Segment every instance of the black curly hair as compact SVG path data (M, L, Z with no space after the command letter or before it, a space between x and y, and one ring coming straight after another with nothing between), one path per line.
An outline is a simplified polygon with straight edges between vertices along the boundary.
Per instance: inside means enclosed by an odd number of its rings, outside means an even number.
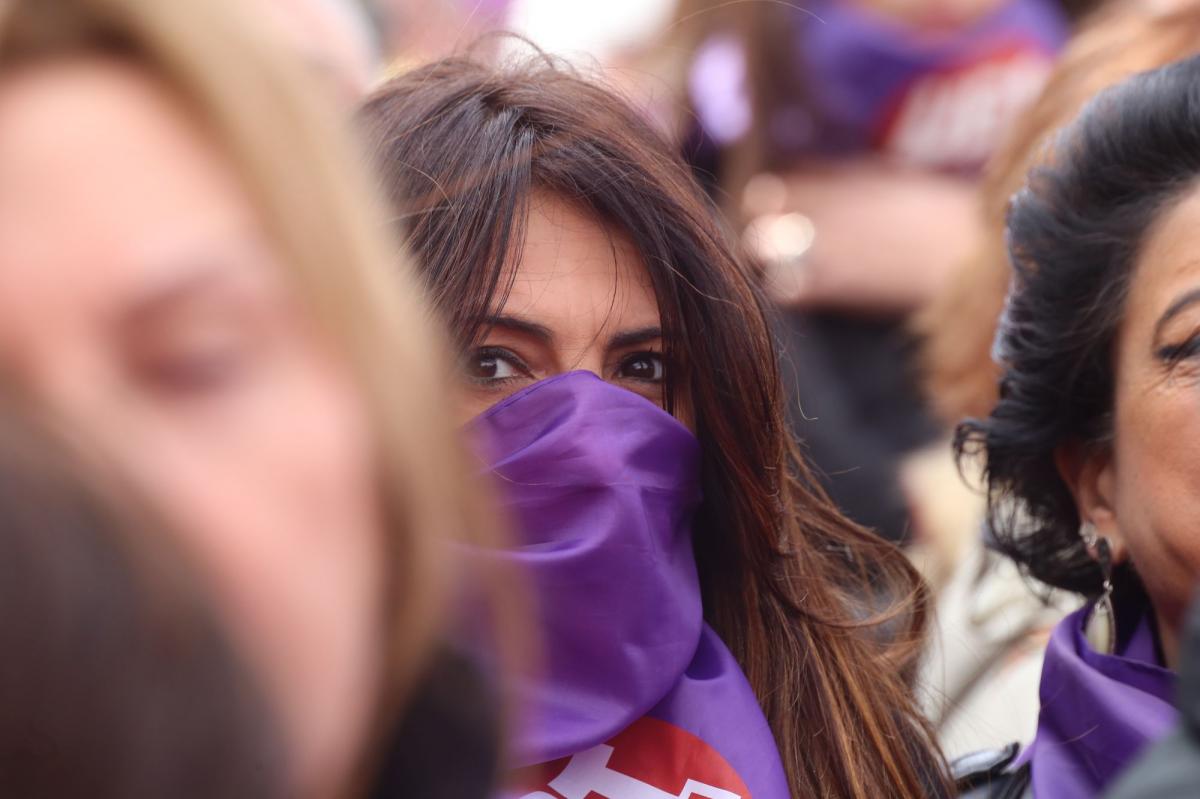
M1114 371L1113 350L1131 279L1148 228L1200 181L1200 59L1192 58L1135 76L1097 96L1057 139L1011 204L1008 219L1008 245L1014 276L993 351L1003 369L999 401L988 418L968 420L957 426L955 446L960 460L974 454L985 455L989 522L994 545L1036 578L1052 586L1087 595L1099 593L1103 576L1079 536L1080 518L1070 490L1057 471L1054 454L1060 446L1108 447L1113 433Z

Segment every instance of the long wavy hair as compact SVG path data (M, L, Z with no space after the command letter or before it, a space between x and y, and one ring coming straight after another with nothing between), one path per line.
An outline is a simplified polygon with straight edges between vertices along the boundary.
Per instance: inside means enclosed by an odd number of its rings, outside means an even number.
M668 364L667 407L686 400L702 445L704 502L697 515L694 536L707 620L726 642L750 680L774 733L794 796L839 797L923 796L940 780L941 762L927 727L914 708L908 680L926 615L926 596L920 580L899 551L847 520L819 489L788 431L777 356L765 303L752 272L734 248L714 209L673 150L634 109L605 89L546 58L495 69L467 58L450 58L395 78L370 97L360 115L371 149L435 305L464 348L478 342L487 316L509 288L503 277L521 245L530 195L538 190L577 204L604 224L628 236L641 256L657 297Z

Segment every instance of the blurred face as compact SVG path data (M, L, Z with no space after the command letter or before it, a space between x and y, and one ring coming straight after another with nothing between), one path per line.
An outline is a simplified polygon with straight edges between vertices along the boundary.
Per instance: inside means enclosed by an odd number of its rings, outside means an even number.
M0 370L100 449L156 504L211 579L214 596L239 644L276 703L293 746L300 795L326 794L343 777L363 733L377 675L381 552L366 415L354 385L311 327L285 279L287 274L229 165L171 98L134 68L95 59L32 67L0 82Z
M653 288L641 258L625 238L602 225L572 205L549 195L534 195L531 205L523 250L513 266L515 272L502 278L502 285L512 280L512 289L494 309L480 344L468 354L464 418L471 418L504 397L547 377L575 370L588 370L608 381L662 405L665 370L660 317Z
M1175 658L1177 637L1200 570L1200 397L1200 192L1193 192L1180 204L1163 214L1149 233L1134 272L1124 320L1116 345L1115 439L1111 452L1091 457L1081 471L1080 512L1116 545L1116 557L1130 559L1145 582L1158 618L1164 648L1170 662Z

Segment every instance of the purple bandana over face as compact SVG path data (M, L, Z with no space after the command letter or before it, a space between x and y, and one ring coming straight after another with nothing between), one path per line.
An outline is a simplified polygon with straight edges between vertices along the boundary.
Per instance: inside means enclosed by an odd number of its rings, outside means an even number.
M1158 664L1149 616L1143 617L1135 632L1120 652L1109 656L1092 650L1083 634L1089 607L1068 615L1056 626L1047 649L1039 691L1041 704L1036 737L1021 757L1020 763L1032 761L1032 791L1038 799L1089 799L1100 795L1147 745L1163 737L1175 726L1178 715L1173 703L1177 675Z
M507 554L532 585L544 661L537 676L518 681L519 726L511 745L516 767L529 767L516 796L540 799L631 798L783 799L788 793L775 742L751 688L723 642L705 625L691 539L692 518L700 502L698 440L677 420L646 399L607 383L588 372L574 372L544 380L498 403L473 422L472 433L485 453L517 531L517 546Z

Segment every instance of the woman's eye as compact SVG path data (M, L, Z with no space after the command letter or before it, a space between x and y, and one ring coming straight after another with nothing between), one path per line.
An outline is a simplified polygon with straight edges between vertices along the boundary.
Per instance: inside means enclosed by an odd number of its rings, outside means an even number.
M155 392L170 400L193 401L220 397L267 368L277 329L274 315L239 300L200 296L182 300L182 305L170 308L128 332L124 348L130 378L148 391Z
M622 378L648 382L661 382L665 375L665 368L662 356L656 353L644 352L646 353L637 353L626 358L620 366L619 375Z
M1180 343L1161 347L1157 353L1160 359L1170 365L1176 364L1193 357L1200 353L1200 336Z
M471 356L467 364L468 375L471 379L483 382L511 379L526 374L527 370L521 362L513 354L488 350L480 350Z
M139 370L142 376L154 389L180 396L197 396L212 393L223 388L238 376L244 361L240 355L227 349L220 349L209 352L196 352L179 355L169 355L148 359L140 365Z

